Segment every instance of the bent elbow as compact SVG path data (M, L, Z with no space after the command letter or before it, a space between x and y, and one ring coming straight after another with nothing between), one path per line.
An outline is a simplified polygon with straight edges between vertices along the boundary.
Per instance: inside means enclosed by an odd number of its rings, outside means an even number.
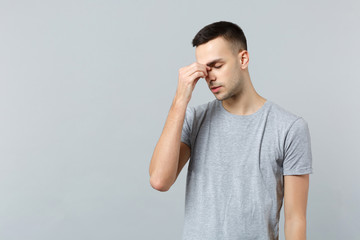
M163 183L164 182L153 180L155 179L150 178L150 184L154 189L159 191L161 192L165 192L169 190L171 186L168 185Z

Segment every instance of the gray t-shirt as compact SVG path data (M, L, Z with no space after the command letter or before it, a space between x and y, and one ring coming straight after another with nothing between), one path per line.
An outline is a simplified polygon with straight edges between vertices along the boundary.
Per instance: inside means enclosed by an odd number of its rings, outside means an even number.
M299 175L313 173L310 135L307 122L302 118L284 109L268 99L262 107L251 115L236 115L229 112L224 108L221 101L216 99L210 102L194 107L188 105L182 131L181 141L190 146L191 152L188 168L186 182L185 211L183 234L183 240L246 240L250 239L265 240L277 240L279 235L279 217L284 195L283 184L283 175Z

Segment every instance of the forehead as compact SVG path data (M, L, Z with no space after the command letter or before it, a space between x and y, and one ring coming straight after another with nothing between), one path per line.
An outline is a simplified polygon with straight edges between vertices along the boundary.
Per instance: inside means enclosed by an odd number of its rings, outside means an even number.
M198 62L202 64L206 64L218 58L227 59L231 56L232 52L231 52L229 43L222 37L219 37L212 40L211 40L204 44L202 44L196 47L195 52L196 57L197 61Z

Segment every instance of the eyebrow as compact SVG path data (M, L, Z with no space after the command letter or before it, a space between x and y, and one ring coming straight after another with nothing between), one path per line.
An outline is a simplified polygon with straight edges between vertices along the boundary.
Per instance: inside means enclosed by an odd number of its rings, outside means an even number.
M211 67L218 62L223 61L225 61L221 58L217 58L219 59L212 60L212 61L207 63L206 65L210 67Z

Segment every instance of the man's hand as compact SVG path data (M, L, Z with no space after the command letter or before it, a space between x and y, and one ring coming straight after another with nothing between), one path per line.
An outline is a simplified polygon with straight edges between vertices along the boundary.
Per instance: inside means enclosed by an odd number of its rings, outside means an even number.
M195 62L179 69L179 74L178 85L176 93L176 98L185 101L187 103L190 101L192 94L193 91L197 82L200 78L204 78L208 75L207 70L211 68L203 64L197 63L199 62Z

